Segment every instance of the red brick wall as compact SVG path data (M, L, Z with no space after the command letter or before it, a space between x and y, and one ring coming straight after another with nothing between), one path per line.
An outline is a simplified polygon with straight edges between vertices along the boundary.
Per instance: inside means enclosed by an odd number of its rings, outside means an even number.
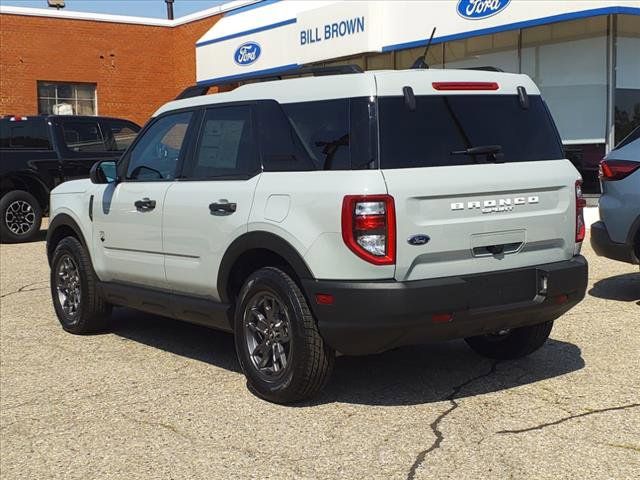
M37 114L37 80L97 83L98 114L124 117L143 124L160 105L173 98L185 87L195 82L195 43L220 17L211 17L172 28L142 25L124 24L2 14L0 18L0 114Z

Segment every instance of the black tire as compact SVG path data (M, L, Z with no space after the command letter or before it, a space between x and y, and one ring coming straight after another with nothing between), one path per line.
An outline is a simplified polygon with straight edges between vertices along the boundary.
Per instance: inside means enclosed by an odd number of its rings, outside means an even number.
M65 237L57 244L52 258L50 280L52 300L58 318L64 330L74 334L87 334L105 331L112 308L100 295L97 288L98 281L92 267L90 258L81 243L75 237ZM78 278L69 281L75 285L80 285L76 295L69 294L62 279L64 276ZM68 311L70 307L64 308L63 303L68 305L75 302L65 302L62 297L71 298L78 298L77 307L73 312ZM68 265L74 264L78 275L70 275L68 269L65 270L63 263ZM66 295L60 291L59 287L68 292ZM65 275L61 275L61 271L66 271Z
M15 190L7 193L0 198L0 238L3 243L18 243L30 241L39 233L42 219L42 210L40 205L36 198L28 192L20 190Z
M503 360L514 359L522 357L530 354L542 347L550 335L554 322L549 321L544 323L514 329L504 334L493 334L483 335L466 338L465 340L472 349L479 354L489 358Z
M256 395L271 402L283 404L301 401L311 398L324 388L329 378L335 361L335 352L325 344L318 331L317 327L306 300L298 286L289 275L277 268L267 267L254 272L246 281L238 297L235 315L235 341L237 354L249 388ZM250 353L251 332L248 327L249 320L254 317L249 313L262 297L272 299L278 302L279 320L284 318L287 325L286 364L278 373L265 372L256 365L256 356ZM267 357L274 353L267 344ZM276 363L275 356L272 363Z

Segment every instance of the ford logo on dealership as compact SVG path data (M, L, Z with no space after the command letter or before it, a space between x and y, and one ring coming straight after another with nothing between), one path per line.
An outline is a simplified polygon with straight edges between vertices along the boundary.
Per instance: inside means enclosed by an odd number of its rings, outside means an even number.
M238 47L234 54L234 59L235 63L241 66L247 66L253 64L259 57L261 53L261 48L259 44L255 42L246 42Z
M505 9L511 0L459 0L457 8L458 14L467 19L476 20L485 18L496 14Z

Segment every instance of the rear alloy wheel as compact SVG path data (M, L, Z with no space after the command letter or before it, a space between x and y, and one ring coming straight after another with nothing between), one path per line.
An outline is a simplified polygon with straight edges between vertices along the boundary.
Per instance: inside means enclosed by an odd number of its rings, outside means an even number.
M503 360L514 359L522 357L530 354L542 347L548 338L553 327L554 321L550 321L539 324L512 329L504 329L494 333L482 335L466 338L465 340L472 349L479 354L489 358Z
M42 217L41 207L35 197L26 191L16 190L8 193L0 199L0 236L3 242L12 243L26 242L34 238L38 233L40 229Z
M307 399L317 394L328 381L335 359L335 352L325 344L319 332L306 300L299 287L288 274L277 268L267 267L254 272L246 281L238 297L235 315L235 335L236 351L250 390L260 397L276 403L290 403Z

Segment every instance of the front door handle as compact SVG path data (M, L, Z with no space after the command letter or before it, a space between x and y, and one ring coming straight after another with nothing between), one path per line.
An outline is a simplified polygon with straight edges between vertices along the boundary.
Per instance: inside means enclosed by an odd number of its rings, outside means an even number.
M136 209L141 212L145 212L153 210L156 206L156 201L152 200L147 197L143 198L143 199L135 201L134 205L135 205Z
M224 216L233 214L237 208L237 203L230 203L227 199L222 199L217 202L212 203L208 206L211 214L217 216Z

